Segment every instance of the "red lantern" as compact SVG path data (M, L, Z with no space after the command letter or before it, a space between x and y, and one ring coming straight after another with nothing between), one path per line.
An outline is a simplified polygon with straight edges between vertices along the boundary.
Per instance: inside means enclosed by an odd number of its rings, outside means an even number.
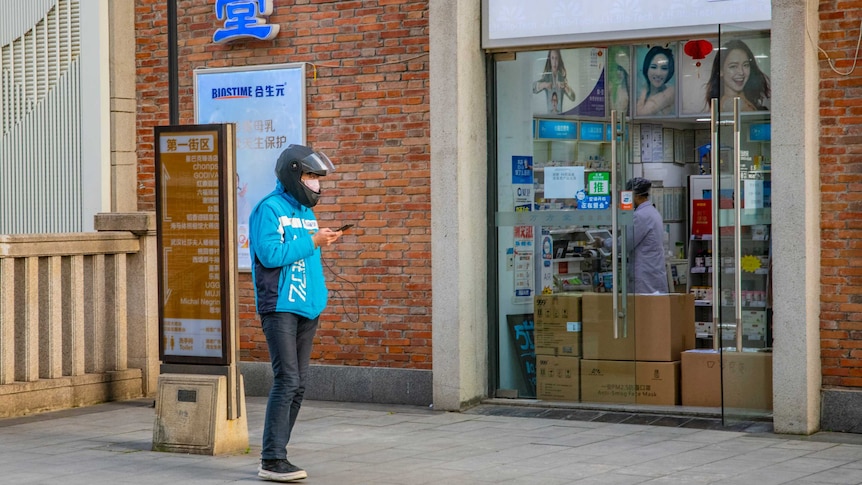
M697 61L695 65L697 68L697 76L700 77L700 68L702 64L699 60L704 58L712 52L713 46L709 41L701 39L702 40L693 40L689 41L684 44L684 52L693 59Z
M702 40L692 40L685 43L684 48L684 52L694 60L704 59L712 51L713 47L709 41L700 39Z

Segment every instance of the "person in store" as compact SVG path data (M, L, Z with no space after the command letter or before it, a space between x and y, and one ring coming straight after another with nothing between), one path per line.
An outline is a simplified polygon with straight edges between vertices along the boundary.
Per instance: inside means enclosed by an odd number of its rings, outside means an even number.
M629 253L629 283L634 287L634 293L652 294L657 293L668 293L668 284L663 237L663 221L661 215L649 199L649 192L651 188L651 181L641 177L636 177L629 180L626 184L626 190L633 191L633 204L635 208L633 216L633 223L626 231L626 247ZM613 242L610 238L605 239L596 238L596 246L603 247L610 249Z
M564 95L574 102L576 96L573 89L569 85L567 81L567 72L559 49L550 49L541 78L533 83L532 90L534 94L545 92L547 105L547 113L553 113L563 111L562 107ZM557 104L556 109L554 103L554 96L556 96Z
M754 54L745 42L735 39L724 44L720 50L713 63L710 79L706 88L706 105L708 109L713 98L719 98L720 111L728 112L733 110L733 98L740 97L740 111L749 111L768 110L768 102L771 96L770 83L768 76L759 68Z
M657 116L670 115L675 112L675 89L669 84L673 77L675 69L675 65L673 53L670 49L656 45L649 49L643 60L642 71L646 83L639 95L636 107L636 115L641 116Z
M276 163L276 188L255 206L250 216L250 254L256 306L268 346L273 374L273 383L267 402L258 475L261 479L283 482L307 478L307 472L287 460L287 447L304 395L313 340L318 324L319 316L326 306L328 297L321 261L321 248L330 246L340 238L341 232L319 227L313 209L320 197L320 178L333 171L335 167L327 156L303 145L289 145L280 155Z

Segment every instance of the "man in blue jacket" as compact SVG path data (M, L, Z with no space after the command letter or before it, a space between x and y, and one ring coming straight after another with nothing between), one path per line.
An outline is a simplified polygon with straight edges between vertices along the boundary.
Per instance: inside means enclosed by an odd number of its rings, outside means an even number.
M266 480L284 482L307 478L307 472L287 461L287 446L303 399L313 340L318 324L319 316L326 306L328 295L321 262L320 248L332 244L341 236L341 232L319 227L312 209L320 198L320 178L335 169L328 156L301 145L290 145L278 158L275 170L277 178L276 188L256 205L249 218L250 251L256 306L268 346L274 378L266 409L259 477Z

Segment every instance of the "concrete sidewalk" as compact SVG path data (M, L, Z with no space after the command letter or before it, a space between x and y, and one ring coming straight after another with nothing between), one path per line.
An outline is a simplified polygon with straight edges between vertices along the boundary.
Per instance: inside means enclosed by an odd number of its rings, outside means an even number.
M310 401L304 404L289 451L289 459L307 470L309 478L298 483L324 485L492 484L708 484L769 485L862 484L862 435L821 434L803 438L761 433L522 416L529 412L487 404L463 413L450 413L415 407ZM0 420L0 484L180 484L263 483L256 476L266 398L248 397L247 401L250 448L248 453L221 457L151 452L154 412L152 399L128 401L26 417Z

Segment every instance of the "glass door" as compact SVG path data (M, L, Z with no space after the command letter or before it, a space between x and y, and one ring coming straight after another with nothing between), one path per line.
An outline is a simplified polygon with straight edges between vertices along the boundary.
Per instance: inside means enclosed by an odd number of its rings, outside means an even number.
M770 94L769 78L770 38L768 32L747 30L735 26L721 25L719 32L719 48L708 89L712 95L711 108L712 152L720 155L712 157L713 238L711 252L715 256L713 322L716 329L715 348L720 353L722 413L725 423L768 417L772 410L772 382L770 284L772 262L770 236L771 217Z
M498 397L533 397L539 400L636 404L637 400L634 318L634 298L630 297L628 243L624 236L632 226L633 203L624 185L631 176L629 131L625 114L594 101L604 79L607 48L577 48L503 54L493 56L493 174L492 199L496 285L496 324L492 330L491 348L496 352L491 392Z

